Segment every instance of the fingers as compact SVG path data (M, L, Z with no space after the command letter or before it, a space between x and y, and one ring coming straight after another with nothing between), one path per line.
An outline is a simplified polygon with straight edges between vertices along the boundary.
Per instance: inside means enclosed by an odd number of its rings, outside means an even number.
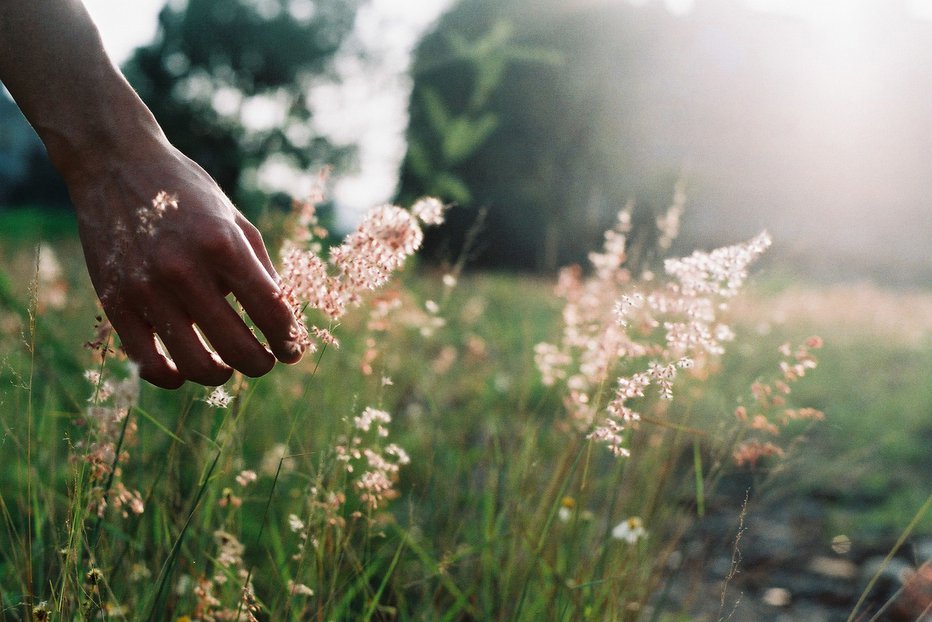
M133 292L133 297L106 301L105 308L129 358L139 365L139 376L154 385L169 389L177 389L188 379L207 386L220 386L230 378L233 370L215 355L196 332L192 321L172 295L139 285ZM169 356L165 356L159 347L156 334L164 346ZM220 295L220 301L226 305L225 301ZM266 352L266 358L272 356Z
M195 289L188 304L189 314L225 363L249 377L258 377L267 373L274 367L275 357L256 338L233 308L228 304L221 292L214 290L205 291L204 287Z
M303 333L292 310L284 298L274 278L275 272L259 238L258 243L262 250L262 254L268 263L267 268L258 253L253 252L228 266L223 276L226 286L235 296L252 320L265 336L272 352L278 360L287 363L295 363L301 359L303 352L300 339Z
M264 243L262 236L258 229L241 214L237 212L236 217L236 223L242 231L259 261L273 280L277 282L278 276Z
M139 366L139 374L141 378L156 386L167 389L178 389L185 381L185 377L181 375L175 365L159 351L153 330L139 316L118 312L108 313L108 317L120 337L122 346L129 358Z
M277 284L277 274L257 229L237 213L234 224L209 230L210 234L200 238L200 252L191 253L182 238L164 240L158 247L159 252L129 274L144 273L146 278L124 277L121 281L122 296L112 297L105 306L127 353L140 367L140 377L159 387L173 389L190 380L208 386L217 386L227 382L235 368L247 376L257 377L269 372L277 359L287 363L296 363L303 355L303 330ZM231 291L269 343L268 350L224 297ZM163 344L166 352L160 351L158 340Z
M163 303L160 307L151 311L152 316L151 323L167 349L178 371L184 378L206 386L218 386L223 384L231 377L233 369L220 360L207 346L196 332L192 321L187 315L179 312L177 306Z

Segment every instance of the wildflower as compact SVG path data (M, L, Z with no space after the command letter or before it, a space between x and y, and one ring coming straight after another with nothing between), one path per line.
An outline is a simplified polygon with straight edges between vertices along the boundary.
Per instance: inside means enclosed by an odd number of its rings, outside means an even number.
M138 398L139 384L138 369L137 365L128 365L129 377L119 381L106 378L96 371L86 372L85 376L94 386L85 418L89 433L87 439L78 441L77 446L84 449L84 460L89 464L92 483L89 498L89 508L101 518L108 507L112 507L127 518L130 512L138 515L144 511L144 505L140 492L127 488L122 479L122 465L129 460L129 449L136 441L137 423L130 418L130 413Z
M258 619L255 614L259 613L261 609L260 605L258 603L253 590L251 584L247 584L242 588L241 603L241 608L246 614L246 618L248 622L258 622Z
M292 532L297 533L301 532L305 529L305 525L303 521L295 514L289 514L288 519L289 527Z
M683 183L679 181L675 188L673 202L664 214L656 218L656 226L660 233L660 236L657 243L661 249L666 250L671 246L672 242L679 234L680 219L684 211L686 198L686 194L684 190Z
M360 416L354 418L354 426L361 431L369 431L373 423L377 424L377 431L380 436L387 436L387 429L381 424L387 424L391 422L391 415L387 412L369 407L367 407Z
M256 481L258 476L255 471L251 470L243 470L236 476L235 480L239 485L244 487L251 483Z
M51 618L51 609L49 606L47 601L42 601L34 606L32 610L33 618L38 622L48 622Z
M681 291L688 296L703 294L714 294L727 298L734 297L746 278L748 266L764 252L771 244L771 239L768 233L764 232L744 243L720 248L710 252L695 251L692 255L684 258L666 260L664 264L665 271L678 280Z
M293 471L295 468L295 462L294 458L288 455L288 447L283 443L277 443L268 449L263 456L260 463L260 472L264 475L271 477L276 476L280 469L285 472Z
M340 343L338 339L328 330L315 326L310 329L310 333L321 342L329 346L339 349Z
M445 345L440 351L435 359L431 363L432 370L438 375L443 375L450 371L457 360L458 354L457 349L451 345Z
M221 507L239 508L242 504L242 499L233 493L233 489L229 487L225 487L222 491L220 500L217 504Z
M612 533L613 538L624 541L630 544L634 544L641 539L646 538L648 533L644 527L642 519L636 516L632 516L621 522L613 528Z
M114 350L110 346L110 339L113 329L108 319L104 318L101 314L95 318L95 323L94 327L95 333L95 338L84 343L84 347L96 352L100 361L107 355L113 354Z
M291 595L304 596L309 597L314 595L314 591L309 587L303 584L294 582L293 580L288 580L288 590Z
M410 458L404 449L393 443L386 446L384 451L386 455L394 456L398 465L406 465L410 463Z
M591 405L602 402L600 392L622 361L649 357L647 367L618 377L616 390L606 409L607 417L589 431L587 438L607 445L616 456L629 455L622 445L625 426L642 419L630 401L644 398L647 387L654 384L662 400L673 400L673 386L679 369L689 369L725 352L722 344L735 338L730 328L717 319L727 300L735 295L746 277L748 266L771 244L766 232L747 242L707 252L695 252L689 257L667 260L664 267L670 279L666 284L645 278L635 287L625 267L627 234L630 230L630 206L621 212L616 226L606 233L602 251L589 256L595 274L586 278L578 266L561 270L556 293L565 300L561 343L536 345L534 358L545 386L564 381L569 394L564 401L573 424L589 428L596 418ZM663 221L658 221L664 240L673 240L684 199L679 188L673 204ZM807 365L800 359L794 365ZM653 291L642 290L649 285Z
M423 234L418 219L427 224L439 224L442 220L442 206L438 201L429 199L418 203L412 213L392 205L385 205L371 210L356 229L345 238L342 244L331 249L327 261L318 255L319 248L307 244L307 240L297 236L286 240L281 252L282 260L281 281L284 294L301 322L306 322L303 313L305 308L320 310L330 321L338 320L350 307L359 305L365 292L376 290L386 283L392 272L400 268L406 259L419 248L423 240ZM333 340L328 332L312 326L310 333L323 341Z
M778 349L784 358L779 364L781 376L769 382L757 381L751 385L751 393L755 401L758 412L751 417L743 406L736 410L737 420L749 423L748 428L774 435L779 434L779 426L787 426L791 421L802 420L818 421L824 419L824 413L814 408L786 408L787 395L791 393L791 384L817 365L816 359L810 352L810 348L821 347L822 343L818 337L811 337L794 350L790 343L782 344ZM752 438L735 449L733 459L738 467L746 466L755 467L761 458L771 456L782 456L784 452L779 446Z
M92 568L86 573L85 578L85 583L93 587L95 587L101 584L103 580L103 572L98 568Z
M571 357L560 350L557 346L547 343L539 343L534 347L535 363L540 373L541 373L542 381L545 386L551 386L555 384L558 379L562 379L566 377L566 367L571 363Z
M220 408L226 408L234 398L221 386L219 386L214 388L204 401L211 407Z
M438 225L443 223L444 219L443 214L446 207L440 200L432 197L426 197L415 202L411 209L412 214L419 220L425 224L432 225Z
M128 577L130 581L140 581L145 580L151 577L151 570L142 564L138 563L134 563L130 569Z
M576 502L574 498L569 496L566 496L561 499L557 514L558 518L561 522L567 523L571 518L576 507Z
M354 436L341 442L335 448L337 460L343 462L347 473L354 473L360 462L364 460L361 473L356 478L354 484L359 493L359 499L371 510L377 509L385 501L398 495L393 488L401 466L410 463L410 458L403 448L392 442L381 449L377 444L366 446L361 436ZM360 432L369 432L374 426L376 439L385 438L389 433L387 426L391 420L391 415L387 412L367 407L360 416L354 418L354 428Z
M216 585L224 584L231 573L244 579L248 574L244 567L243 555L245 551L245 547L234 535L222 530L218 530L213 533L217 549L216 561L219 567L212 579L212 583Z
M733 453L733 459L737 467L749 466L754 468L760 459L769 456L780 456L784 455L784 451L779 447L770 442L760 442L755 440L743 443L736 448Z
M621 434L623 427L616 421L610 418L606 418L601 426L597 426L587 437L587 439L605 444L612 453L617 457L627 457L631 454L628 449L622 446L623 438Z

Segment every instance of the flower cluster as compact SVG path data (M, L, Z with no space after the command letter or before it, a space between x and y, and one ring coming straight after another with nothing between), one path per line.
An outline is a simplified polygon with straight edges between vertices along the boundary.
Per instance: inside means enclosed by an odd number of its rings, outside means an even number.
M812 351L821 348L823 344L821 337L812 336L795 348L786 343L778 349L783 358L779 363L780 374L770 382L757 381L751 385L752 403L748 406L739 406L735 411L736 418L752 432L752 436L738 445L733 452L733 460L737 466L755 467L762 458L770 456L781 456L785 453L780 446L761 437L776 437L784 427L795 421L805 420L816 421L824 419L824 414L815 408L789 408L786 396L791 393L791 384L816 367L817 361Z
M94 388L84 421L88 428L88 438L77 443L77 447L84 450L83 460L88 463L92 487L90 491L90 510L102 517L109 505L126 518L130 513L141 514L144 510L144 505L140 492L127 488L122 479L122 465L129 461L128 449L136 442L137 424L130 416L130 411L138 400L139 386L138 368L130 362L129 367L130 375L125 380L117 381L104 377L100 372L89 370L84 375Z
M748 266L770 246L770 238L765 232L746 242L708 252L697 251L688 257L665 260L664 269L669 278L661 282L649 271L636 280L628 269L627 239L631 228L630 205L620 212L616 226L606 233L602 252L590 253L591 274L586 276L578 265L561 270L556 293L564 299L562 340L559 344L541 343L535 347L535 359L545 385L564 383L567 390L564 401L572 423L581 430L589 430L589 438L604 444L617 456L627 456L623 433L628 425L642 418L633 402L645 397L652 386L662 400L671 400L678 371L704 365L707 360L724 353L724 343L734 338L731 329L719 319L729 299L735 296L747 276ZM666 216L658 221L664 241L675 233L683 199L678 195ZM596 425L602 389L614 379L615 393L609 397L603 420Z
M367 407L360 416L354 418L354 430L350 437L336 446L337 459L345 464L346 473L354 475L354 486L358 492L360 500L369 512L375 510L397 495L394 486L400 467L409 463L410 459L404 449L393 443L381 447L380 440L388 437L389 433L387 426L391 421L391 415L384 411ZM373 437L370 443L366 443L366 436Z
M245 547L235 535L222 530L216 530L213 535L216 547L215 570L212 576L201 576L196 580L193 591L196 601L193 619L209 622L223 620L245 620L256 622L259 609L243 558ZM215 593L232 580L245 584L241 591L240 601L235 608L224 607Z
M370 211L356 229L338 246L331 248L327 260L321 257L321 245L318 238L323 231L317 220L311 203L301 204L298 223L281 249L282 265L281 275L283 290L299 318L305 321L304 312L307 308L318 309L331 323L343 316L348 308L359 305L364 293L378 289L387 282L392 273L401 267L407 258L419 248L423 240L421 223L430 225L442 223L444 207L437 199L422 199L409 211L393 205L384 205ZM322 341L336 344L331 335L323 328L312 326L309 333ZM313 346L308 335L306 345Z

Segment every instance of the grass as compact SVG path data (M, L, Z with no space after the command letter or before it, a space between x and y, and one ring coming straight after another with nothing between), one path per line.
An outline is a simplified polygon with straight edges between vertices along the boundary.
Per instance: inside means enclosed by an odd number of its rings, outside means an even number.
M896 541L932 490L932 391L927 378L932 361L929 325L885 323L870 310L895 305L906 294L870 290L861 321L817 308L823 288L762 283L736 305L734 325L741 338L704 378L679 379L672 407L652 401L639 428L624 432L633 457L619 460L568 424L561 390L543 385L533 360L534 345L560 335L562 306L548 281L499 274L465 276L451 289L429 270L411 270L389 289L403 309L385 329L373 329L366 311L348 315L335 331L343 344L257 380L234 379L227 387L236 398L227 409L209 406L206 389L188 386L172 393L144 385L135 404L112 432L116 450L100 478L88 456L100 435L86 409L101 385L86 381L84 371L97 368L113 380L132 376L116 353L102 363L80 345L92 338L96 309L75 238L64 233L53 239L67 296L60 309L44 300L42 282L35 291L35 243L52 235L25 217L13 229L0 222L0 490L0 621L38 619L46 606L54 619L167 620L236 618L350 620L530 620L637 619L652 611L655 619L681 619L675 603L663 604L667 560L684 544L680 538L710 508L723 477L750 477L758 504L792 496L816 497L826 503L832 528L858 542ZM825 422L794 422L773 439L788 450L784 460L764 460L754 469L734 467L729 454L748 429L737 425L733 413L753 382L775 375L779 345L818 333L826 339L817 368L793 386L792 401L824 410ZM378 508L364 502L357 482L367 463L351 455L357 435L360 446L383 452L394 442L410 455ZM387 439L360 431L353 421L367 406L392 413ZM633 515L642 518L649 535L630 544L610 535L616 525ZM138 492L146 510L137 514L113 503L118 486ZM425 327L425 300L437 300L444 323ZM919 516L912 534L932 534L932 515ZM111 504L99 517L94 504L102 488ZM248 469L257 472L257 481L243 485L236 478ZM930 305L928 294L913 293L909 303Z

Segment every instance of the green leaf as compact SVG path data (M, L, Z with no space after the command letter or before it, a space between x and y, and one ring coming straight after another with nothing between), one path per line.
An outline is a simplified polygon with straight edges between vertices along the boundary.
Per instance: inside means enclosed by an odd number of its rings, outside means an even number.
M437 175L434 180L431 194L434 194L446 200L450 200L460 204L467 204L471 202L472 196L468 186L458 177L451 173L444 172Z
M475 120L459 117L453 120L449 127L448 131L443 137L442 150L443 148L444 163L448 166L456 166L474 154L488 138L496 128L498 124L497 116L492 113L488 113Z
M441 135L445 133L450 123L450 115L441 97L436 90L425 86L420 92L423 108L431 128Z

